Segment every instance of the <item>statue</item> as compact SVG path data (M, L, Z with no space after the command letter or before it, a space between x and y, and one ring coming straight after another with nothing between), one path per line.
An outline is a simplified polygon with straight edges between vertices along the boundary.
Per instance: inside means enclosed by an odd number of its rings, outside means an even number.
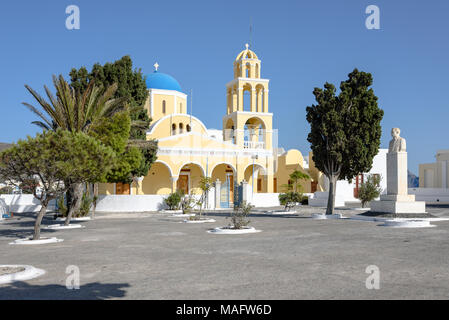
M389 147L389 153L406 152L406 141L404 138L400 137L400 129L398 128L393 128L391 132L391 134L393 138L390 142Z

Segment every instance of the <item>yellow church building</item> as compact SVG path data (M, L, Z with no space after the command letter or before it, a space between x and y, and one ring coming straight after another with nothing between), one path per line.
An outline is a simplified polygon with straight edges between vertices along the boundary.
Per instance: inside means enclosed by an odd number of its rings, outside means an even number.
M234 185L245 181L253 193L275 194L282 191L282 186L289 183L289 174L297 169L307 173L316 179L303 182L303 192L314 192L317 188L318 172L308 165L300 151L294 150L284 152L277 147L277 130L272 129L273 115L269 107L269 79L262 78L261 59L246 45L245 49L238 54L233 63L233 79L226 84L226 107L222 130L208 129L200 119L188 113L188 96L183 92L178 81L169 75L159 72L157 62L154 72L146 77L149 94L145 107L153 121L147 133L147 139L156 139L158 143L157 160L151 167L147 176L135 180L131 186L122 184L101 184L99 194L110 195L166 195L181 189L186 193L199 194L199 181L202 176L211 177L221 188L221 205L225 207L232 205L234 194Z

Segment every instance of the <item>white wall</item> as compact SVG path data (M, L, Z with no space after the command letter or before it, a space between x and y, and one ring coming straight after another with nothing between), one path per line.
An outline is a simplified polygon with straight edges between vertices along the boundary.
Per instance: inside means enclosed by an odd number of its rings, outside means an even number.
M156 211L167 208L163 204L163 199L167 196L159 195L100 195L97 203L96 212L141 212Z
M123 213L130 212L150 212L162 210L167 209L167 207L163 201L169 195L100 195L97 203L96 212L119 212ZM209 194L209 208L214 209L214 196ZM199 199L200 195L195 195L194 198Z
M4 199L9 210L14 213L33 212L38 212L41 208L39 200L35 198L32 194L5 194L0 196L3 200ZM54 200L50 202L47 211L51 211L55 210L55 202Z
M408 190L408 194L412 194L415 195L415 200L417 201L436 202L449 202L449 189L447 188L409 188Z
M248 199L252 199L249 202L253 205L257 207L269 207L280 206L279 199L279 193L254 193L254 195Z
M379 149L379 153L374 157L373 162L372 169L368 173L364 173L365 175L376 174L380 174L381 176L380 186L382 189L382 194L385 194L387 189L387 183L386 160L386 154L388 153L388 149ZM360 201L354 197L354 188L356 187L355 178L351 183L344 180L340 180L337 182L336 197L343 199L346 201ZM325 181L326 188L328 188L328 182L326 177L324 177Z

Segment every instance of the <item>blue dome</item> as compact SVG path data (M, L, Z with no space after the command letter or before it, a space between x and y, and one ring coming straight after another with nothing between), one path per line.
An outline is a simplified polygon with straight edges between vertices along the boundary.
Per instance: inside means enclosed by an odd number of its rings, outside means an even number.
M161 73L156 71L151 74L147 75L146 82L147 88L155 89L174 90L181 92L182 92L181 86L177 80L171 76L167 74Z

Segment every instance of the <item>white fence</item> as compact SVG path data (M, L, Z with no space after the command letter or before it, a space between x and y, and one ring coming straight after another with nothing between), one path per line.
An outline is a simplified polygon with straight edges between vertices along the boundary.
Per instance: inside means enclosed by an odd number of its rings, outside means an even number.
M5 202L8 207L8 210L14 213L33 212L37 212L41 209L40 202L31 194L5 194L0 196ZM51 201L46 211L55 211L55 201Z
M437 202L449 202L449 189L447 188L409 188L407 193L415 195L415 197L416 201Z

